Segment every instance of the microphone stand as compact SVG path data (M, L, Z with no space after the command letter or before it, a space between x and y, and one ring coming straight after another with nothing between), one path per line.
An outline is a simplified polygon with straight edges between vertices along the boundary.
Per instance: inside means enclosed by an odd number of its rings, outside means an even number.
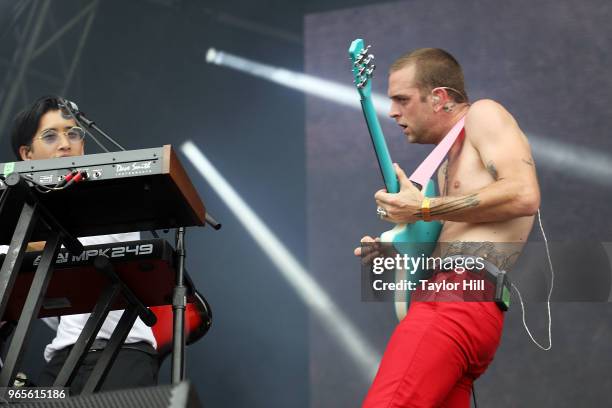
M173 292L173 299L172 303L173 313L173 331L172 354L171 379L172 383L176 384L182 381L185 375L185 356L184 352L185 346L185 339L184 332L187 289L184 285L184 265L186 253L184 243L185 227L178 227L176 233L176 242L175 246L177 254L176 271L176 283Z
M74 117L78 117L78 121L80 120L82 124L83 124L89 129L94 129L98 133L104 137L105 139L113 144L122 151L126 151L127 150L123 147L99 127L95 123L93 120L86 118L82 112L78 111ZM91 136L91 132L87 132L90 134Z
M177 254L176 261L176 279L172 302L173 314L173 336L172 355L171 378L173 384L177 384L183 380L185 375L185 337L184 333L185 325L185 317L187 290L185 283L185 259L186 255L185 246L185 227L178 227L176 232L175 249ZM94 121L87 118L78 108L75 104L60 97L61 104L82 128L93 129L99 134L122 151L127 150L117 142L109 135L96 125ZM205 216L205 223L209 225L215 230L219 230L222 226L207 212ZM110 152L97 139L90 131L86 131L92 138L105 152ZM151 230L152 235L156 238L160 238L155 230Z

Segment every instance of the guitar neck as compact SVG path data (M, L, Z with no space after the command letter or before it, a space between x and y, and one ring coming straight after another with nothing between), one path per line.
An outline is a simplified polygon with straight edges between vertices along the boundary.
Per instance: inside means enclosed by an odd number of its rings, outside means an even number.
M389 193L398 193L400 189L396 174L394 169L392 160L378 119L371 98L365 95L361 100L361 104L363 112L371 138L381 172L386 188Z

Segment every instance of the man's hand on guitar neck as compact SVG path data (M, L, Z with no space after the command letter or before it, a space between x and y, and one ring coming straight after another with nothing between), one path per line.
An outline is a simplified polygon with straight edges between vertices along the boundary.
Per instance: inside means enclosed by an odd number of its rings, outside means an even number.
M358 257L362 257L362 263L365 264L371 263L373 259L381 255L379 249L380 237L373 238L369 236L364 236L360 241L362 245L354 249L354 255Z
M380 237L373 238L370 236L364 236L360 241L361 245L354 249L354 255L361 258L362 265L368 265L372 263L375 258L384 257L394 257L397 253L393 246L387 243L382 243Z
M385 210L387 215L382 219L398 224L404 224L416 222L422 219L416 215L420 210L424 196L422 192L414 186L405 173L395 162L394 166L400 185L400 191L396 194L391 194L382 189L376 192L375 197L377 205Z

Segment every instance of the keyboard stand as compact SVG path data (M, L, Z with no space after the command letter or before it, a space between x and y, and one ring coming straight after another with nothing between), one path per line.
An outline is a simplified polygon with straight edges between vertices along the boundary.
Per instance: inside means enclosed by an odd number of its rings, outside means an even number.
M0 201L0 219L4 215L7 208L21 208L21 213L14 226L14 230L8 252L0 270L0 316L3 316L16 279L32 232L37 225L43 223L50 231L43 252L41 261L38 266L9 347L6 359L0 373L0 387L7 387L11 385L16 370L25 351L25 346L24 342L30 331L33 319L38 316L47 287L51 278L56 256L62 243L70 250L79 253L84 249L81 243L67 231L45 207L32 192L30 187L24 177L16 173L11 173L4 181L7 187Z

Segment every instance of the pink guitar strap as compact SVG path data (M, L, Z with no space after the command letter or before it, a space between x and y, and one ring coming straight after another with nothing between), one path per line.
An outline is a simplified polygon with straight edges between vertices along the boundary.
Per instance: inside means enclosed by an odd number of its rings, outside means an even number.
M456 140L458 136L462 133L464 128L465 116L457 122L444 138L418 167L409 178L410 180L419 184L425 188L429 180L445 158L448 152Z

